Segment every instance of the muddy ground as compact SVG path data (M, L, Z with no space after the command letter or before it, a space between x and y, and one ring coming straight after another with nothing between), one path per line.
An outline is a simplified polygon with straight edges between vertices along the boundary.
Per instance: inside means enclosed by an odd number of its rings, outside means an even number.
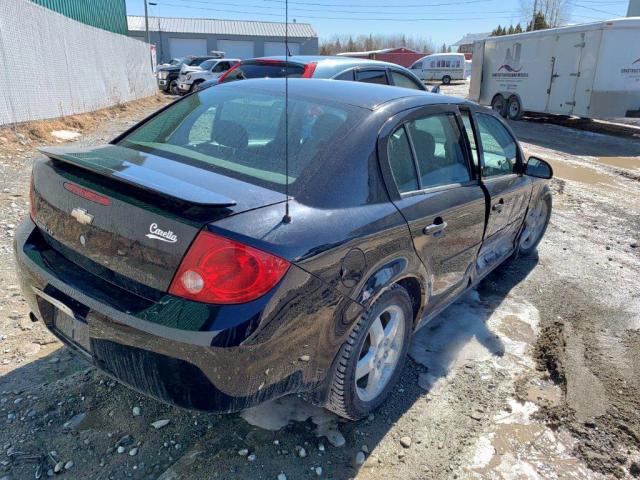
M15 279L11 242L17 223L27 214L29 167L39 142L21 132L0 129L0 419L0 479L32 479L38 475L85 479L334 478L384 479L495 478L603 478L640 476L640 167L640 139L629 132L614 136L574 129L538 120L512 123L527 152L549 160L555 168L553 217L537 258L521 258L504 265L415 336L403 376L391 399L375 414L360 422L345 422L292 396L240 415L219 416L178 410L140 395L115 382L72 355L39 324L30 322ZM155 101L111 117L100 128L83 130L78 142L87 146L103 143L159 106ZM451 93L465 95L465 84L447 88Z

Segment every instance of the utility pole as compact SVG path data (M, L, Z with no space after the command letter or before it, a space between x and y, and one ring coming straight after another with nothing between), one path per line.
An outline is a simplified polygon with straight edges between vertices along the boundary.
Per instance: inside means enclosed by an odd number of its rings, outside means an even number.
M153 56L151 51L150 42L149 22L148 15L148 0L144 0L145 25L146 37L146 42L148 46L150 58L150 65L153 70Z

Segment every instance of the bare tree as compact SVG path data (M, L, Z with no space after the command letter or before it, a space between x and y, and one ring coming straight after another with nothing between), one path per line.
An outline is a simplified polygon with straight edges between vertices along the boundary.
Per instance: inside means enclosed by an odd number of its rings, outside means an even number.
M409 35L398 33L396 34L377 34L361 35L354 37L350 35L335 35L321 40L319 49L321 54L328 55L350 51L369 51L387 48L404 47L427 53L432 52L436 50L435 44L431 39L417 35Z
M532 20L537 12L542 14L546 23L549 27L556 27L567 23L571 17L572 4L572 0L520 0L522 14L528 25Z

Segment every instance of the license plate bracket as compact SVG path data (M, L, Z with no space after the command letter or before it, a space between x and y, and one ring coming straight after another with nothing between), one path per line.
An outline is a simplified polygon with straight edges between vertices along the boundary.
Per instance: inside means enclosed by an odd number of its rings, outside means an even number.
M56 308L54 313L53 324L54 330L75 345L81 348L87 352L90 352L90 344L89 329L87 323L81 321Z

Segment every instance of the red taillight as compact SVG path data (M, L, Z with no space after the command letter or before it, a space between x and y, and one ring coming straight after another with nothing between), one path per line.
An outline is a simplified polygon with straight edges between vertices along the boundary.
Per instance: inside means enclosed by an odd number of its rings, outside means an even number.
M169 289L170 294L201 302L220 304L234 304L248 302L256 299L268 292L281 280L289 267L289 262L281 258L232 240L207 232L200 232L191 246L176 273Z
M98 204L106 206L112 205L109 198L87 189L73 183L66 182L62 185L65 189L81 197Z
M317 62L310 62L304 66L303 75L302 73L302 78L311 78L313 75L315 71L317 66Z
M220 76L219 79L218 83L223 83L228 75L232 72L237 69L241 66L241 63L237 63Z

